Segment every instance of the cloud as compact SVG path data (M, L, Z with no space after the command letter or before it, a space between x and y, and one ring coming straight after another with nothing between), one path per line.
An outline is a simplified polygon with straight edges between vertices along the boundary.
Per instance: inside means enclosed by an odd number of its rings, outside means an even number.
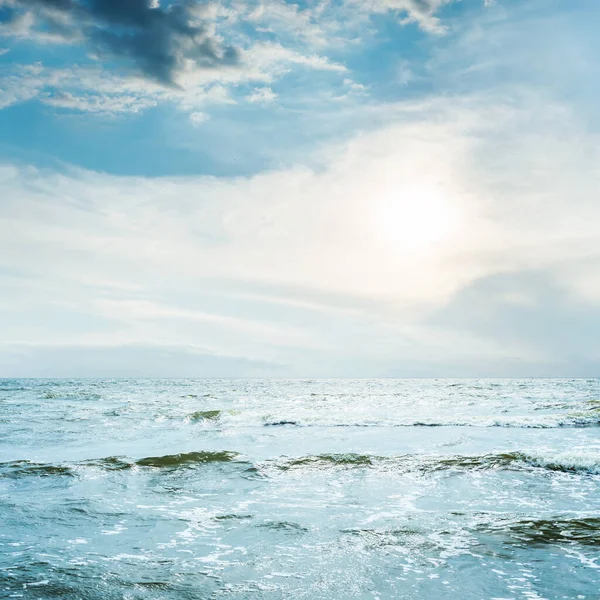
M322 18L322 9L325 3L320 3L313 7L306 7L302 10L298 4L289 3L283 0L262 0L254 6L248 6L248 12L243 16L247 21L253 23L260 27L262 32L274 33L279 36L289 34L311 45L320 46L327 46L326 31L330 22Z
M392 11L398 13L401 17L401 23L405 24L412 23L417 23L419 27L428 32L438 34L444 32L445 28L441 22L437 14L443 6L456 1L457 0L371 0L366 3L374 12L381 12Z
M342 74L347 69L342 65L317 55L305 55L277 44L257 42L240 54L243 68L238 65L224 65L218 69L202 69L190 70L180 74L181 88L166 87L156 81L133 75L124 75L96 66L47 67L41 63L5 67L0 88L0 109L36 98L48 106L75 111L109 115L139 112L162 103L171 103L185 111L193 111L211 104L236 104L230 92L240 84L247 82L270 82L287 73L294 67Z
M343 80L343 84L347 90L347 92L335 98L337 100L346 101L353 98L360 97L360 96L365 97L369 94L368 90L368 86L360 83L356 82L350 78L346 78Z
M345 66L338 62L332 61L326 57L316 54L307 55L293 49L286 47L276 42L258 42L245 52L246 63L260 70L267 72L272 68L285 71L289 69L291 65L300 65L310 69L343 73L348 70Z
M91 51L106 59L127 59L143 76L167 86L176 86L180 75L183 71L213 69L225 66L233 66L239 64L239 49L224 43L214 34L197 4L192 2L173 4L163 7L147 0L97 0L89 3L78 0L11 0L8 4L8 14L3 23L4 31L22 35L26 32L37 35L51 35L68 42L76 41L86 44Z
M198 126L204 123L210 119L210 116L205 113L201 112L194 112L190 114L190 119L191 123L195 126Z
M369 17L374 13L390 13L398 15L402 24L416 23L423 31L436 34L443 32L445 28L438 15L443 6L458 0L345 0L341 2L323 1L301 5L280 0L262 0L239 5L243 20L256 24L261 31L275 34L280 38L292 38L316 48L332 46L341 47L367 34L369 29Z
M61 43L87 49L88 58L73 65L76 50L66 51L62 66L43 67L38 75L31 72L32 65L13 64L2 78L0 108L34 98L44 98L47 106L105 115L140 111L161 102L173 101L200 107L208 88L216 83L233 88L242 82L269 83L295 69L304 69L343 74L349 71L344 64L328 57L325 50L345 47L354 44L370 29L369 16L374 12L406 12L405 21L416 20L423 28L436 29L435 14L445 2L441 0L372 0L366 3L350 0L340 3L319 2L305 7L278 0L207 3L190 0L162 3L145 0L93 0L0 0L3 9L0 21L0 34L32 43ZM119 86L126 90L122 100L117 98ZM105 82L97 80L91 86L95 71ZM79 76L85 77L81 85L76 84ZM55 77L59 72L66 77Z
M43 103L49 106L84 112L104 114L135 113L156 105L157 101L150 98L145 98L122 94L111 96L106 96L86 94L76 95L71 92L60 91L52 95L43 96L40 98Z
M430 322L434 327L443 324L447 328L449 323L455 331L470 334L476 333L480 338L492 339L508 347L521 346L521 352L514 357L525 365L513 367L513 375L552 377L567 370L571 376L587 377L594 376L600 362L600 354L596 347L595 341L600 333L600 320L597 316L597 303L588 303L563 284L552 270L539 269L493 275L476 280L458 293L449 304L432 315ZM536 366L523 360L524 356L535 357Z
M4 14L0 24L0 35L25 38L40 42L59 42L84 45L88 49L90 57L114 72L113 77L123 79L114 69L115 61L129 66L133 79L140 77L166 88L177 94L217 81L235 83L246 80L269 80L279 73L287 71L279 65L301 65L318 70L343 71L345 67L313 52L306 54L298 49L284 47L278 43L263 43L258 38L236 35L235 26L238 16L235 10L190 0L162 5L144 0L96 0L90 3L79 0L3 0ZM87 99L75 100L73 90L59 90L71 95L70 100L53 99L49 104L78 109L92 108L105 100ZM215 20L224 13L231 24L225 35L238 39L238 45L226 42L224 36L216 31ZM80 69L74 65L61 70ZM295 8L293 14L303 14ZM23 94L13 94L15 100Z
M277 98L277 94L273 92L272 88L266 87L260 88L255 88L246 98L248 102L255 103L271 103Z
M0 173L0 183L5 192L0 213L0 273L2 289L2 343L125 344L204 344L216 352L284 366L277 373L288 375L424 374L477 375L575 372L577 357L596 354L580 320L567 344L549 344L541 323L535 329L530 315L541 314L558 339L567 334L549 320L571 319L579 309L591 320L600 287L597 190L600 156L594 134L582 127L578 112L548 99L524 94L504 100L483 95L460 98L442 98L387 107L387 125L319 153L317 169L298 167L238 178L214 177L161 178L117 177L75 169L62 173L8 165ZM411 222L429 240L427 221L412 206L442 202L459 221L445 238L420 246L403 243ZM399 237L383 236L377 216L380 207L390 207ZM503 318L515 323L510 336Z
M343 80L343 84L348 87L353 91L360 92L365 92L367 88L364 84L361 84L353 81L352 79L347 78Z
M36 45L41 60L46 56L39 44L63 43L62 53L53 52L51 62L22 65L14 62L4 66L0 88L0 108L35 99L60 111L84 112L105 117L140 112L163 103L172 103L187 112L206 112L210 103L233 103L238 86L249 83L266 88L291 72L301 72L306 69L329 74L335 85L336 76L349 76L348 66L328 56L329 49L338 57L344 56L341 50L357 44L373 27L369 17L374 13L399 13L405 22L416 21L424 28L433 31L440 28L436 15L444 0L371 0L367 2L346 1L339 3L320 2L303 6L279 0L204 2L189 0L159 3L148 0L1 0L0 34ZM244 89L238 95L260 100ZM360 83L350 88L356 98ZM79 48L87 49L87 57L82 59Z

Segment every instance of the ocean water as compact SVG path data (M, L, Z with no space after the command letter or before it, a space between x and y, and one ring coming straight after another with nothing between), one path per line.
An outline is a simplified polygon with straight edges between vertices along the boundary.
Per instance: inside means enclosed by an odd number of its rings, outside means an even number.
M121 599L496 599L599 599L600 590L600 380L582 380L0 380L0 598Z

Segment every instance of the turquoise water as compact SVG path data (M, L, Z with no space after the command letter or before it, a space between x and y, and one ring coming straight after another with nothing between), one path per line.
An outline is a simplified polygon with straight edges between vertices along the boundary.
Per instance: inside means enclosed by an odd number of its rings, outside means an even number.
M155 380L0 380L0 597L108 599L302 598L509 599L600 598L600 380L335 380L325 381Z

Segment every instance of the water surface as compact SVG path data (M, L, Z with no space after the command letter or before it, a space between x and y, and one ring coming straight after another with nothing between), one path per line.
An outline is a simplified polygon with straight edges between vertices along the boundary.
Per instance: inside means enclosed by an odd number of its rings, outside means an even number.
M599 598L600 581L600 380L352 380L286 381L248 380L0 380L0 597L87 599L194 599L219 598L312 599L383 598L512 599Z

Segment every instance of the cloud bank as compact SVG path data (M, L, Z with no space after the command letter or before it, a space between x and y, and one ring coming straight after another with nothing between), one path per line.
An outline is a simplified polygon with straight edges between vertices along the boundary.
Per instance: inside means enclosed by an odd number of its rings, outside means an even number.
M196 348L194 354L232 357L253 366L241 371L281 376L356 375L589 375L599 359L592 332L600 330L595 308L600 296L599 209L593 198L598 185L600 154L580 145L580 117L562 106L524 96L517 102L490 105L488 97L446 101L388 107L390 125L323 151L320 169L298 167L241 178L120 178L76 169L63 174L7 165L2 172L2 186L7 192L0 222L4 362L25 370L53 345L80 357L91 348L125 348L124 352L155 352L159 348ZM377 214L380 206L393 205L397 230L407 232L403 219L415 224L413 205L429 201L421 181L434 182L432 188L458 221L445 238L414 246L382 236ZM577 211L571 211L572 182L577 181ZM428 223L417 214L421 235L428 240Z

